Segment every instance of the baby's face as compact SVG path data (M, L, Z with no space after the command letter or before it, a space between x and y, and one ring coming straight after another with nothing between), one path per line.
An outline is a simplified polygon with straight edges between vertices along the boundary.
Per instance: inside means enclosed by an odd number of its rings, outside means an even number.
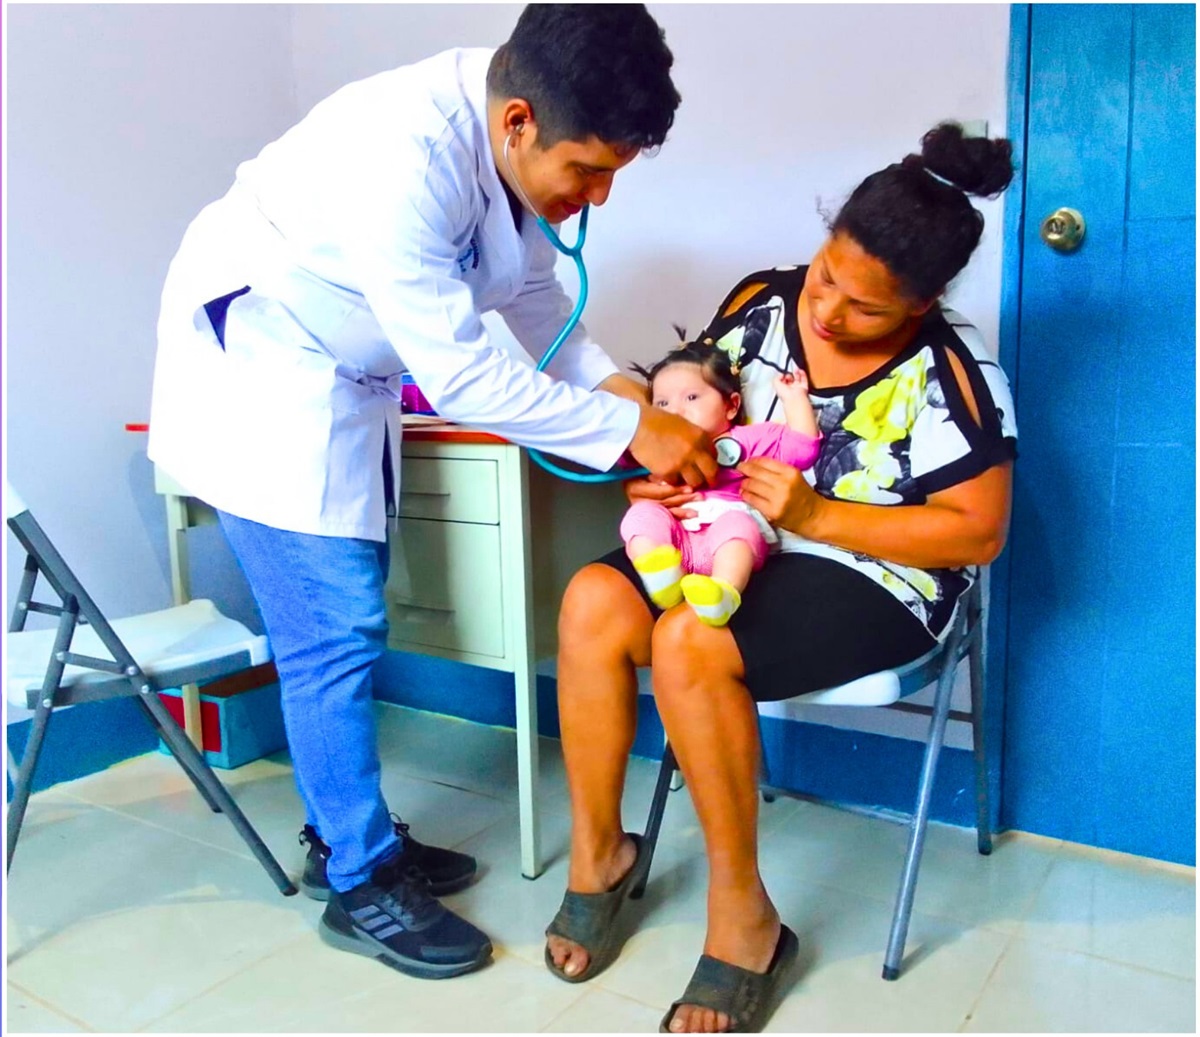
M668 366L657 374L652 385L652 405L682 417L703 429L711 435L717 435L728 430L738 410L739 400L726 401L719 390L706 381L699 365L688 363L676 363Z

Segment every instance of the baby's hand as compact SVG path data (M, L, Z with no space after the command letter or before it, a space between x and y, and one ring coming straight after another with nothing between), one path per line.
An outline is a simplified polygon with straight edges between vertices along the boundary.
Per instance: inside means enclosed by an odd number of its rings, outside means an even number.
M806 399L808 395L808 380L805 372L801 370L776 375L773 385L775 391L780 400L785 402L791 399L797 400Z

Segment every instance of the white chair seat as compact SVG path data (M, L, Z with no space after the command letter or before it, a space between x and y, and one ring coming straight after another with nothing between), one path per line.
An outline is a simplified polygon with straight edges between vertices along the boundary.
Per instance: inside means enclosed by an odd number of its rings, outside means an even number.
M842 685L792 697L793 701L814 704L854 706L885 706L898 701L901 696L901 683L897 671L882 671L853 680Z
M239 653L248 652L251 666L263 664L272 659L266 636L254 635L246 626L223 615L209 599L196 599L184 605L112 621L113 630L148 676L169 673ZM6 695L9 702L24 709L30 691L41 689L57 631L52 629L11 633L6 636ZM78 627L69 649L74 653L104 659L112 658L91 626ZM63 688L86 683L113 680L113 674L73 665L67 667L60 684Z

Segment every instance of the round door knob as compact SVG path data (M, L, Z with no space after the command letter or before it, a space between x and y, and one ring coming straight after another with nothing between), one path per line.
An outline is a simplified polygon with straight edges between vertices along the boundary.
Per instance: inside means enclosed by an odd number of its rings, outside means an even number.
M1079 247L1085 235L1086 225L1083 215L1077 210L1067 207L1061 207L1044 219L1041 224L1040 233L1041 239L1050 247L1061 252L1071 252Z

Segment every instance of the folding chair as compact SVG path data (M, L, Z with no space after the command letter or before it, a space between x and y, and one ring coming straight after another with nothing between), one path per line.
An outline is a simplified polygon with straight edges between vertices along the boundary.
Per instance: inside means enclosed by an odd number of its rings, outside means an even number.
M978 579L959 603L948 637L923 657L896 669L875 673L840 686L799 695L787 701L829 705L880 706L931 716L915 811L909 819L910 834L882 972L885 981L899 978L927 825L936 770L948 719L970 720L973 728L973 749L976 777L976 820L978 853L988 856L992 849L988 795L984 725L984 664L982 646L984 619L981 585ZM668 794L674 784L678 761L667 743L650 807L645 836L649 864L657 841ZM957 666L964 657L969 659L971 714L949 710ZM932 707L899 701L916 694L936 680L937 687ZM774 796L764 789L764 796L769 802Z
M34 711L30 736L16 777L7 820L7 870L11 865L31 791L32 780L53 708L132 695L212 811L224 812L284 896L298 891L207 763L161 702L158 691L191 683L205 683L269 661L271 657L266 637L253 635L245 626L222 615L210 601L202 600L109 623L19 497L6 485L5 509L8 526L27 553L22 581L6 639L6 692L9 703ZM56 630L24 631L26 619L33 612L59 617ZM51 586L61 604L44 604L32 600L39 574Z

